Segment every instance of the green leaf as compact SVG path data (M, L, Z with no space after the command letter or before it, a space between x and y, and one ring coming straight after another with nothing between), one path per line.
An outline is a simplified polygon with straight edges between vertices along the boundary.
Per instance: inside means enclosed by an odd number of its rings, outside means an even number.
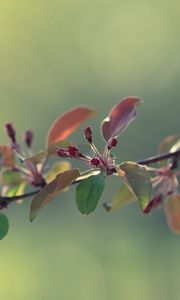
M76 200L77 206L81 213L89 215L88 214L94 211L104 189L105 184L104 177L101 172L101 174L94 176L89 177L85 179L77 186L76 191Z
M7 216L1 213L0 214L0 240L1 240L7 235L9 228L9 222Z
M118 208L121 206L132 202L136 200L135 199L134 195L130 190L125 184L121 184L123 185L119 188L112 201L111 208L110 210Z
M33 221L37 215L39 211L55 198L58 194L73 182L80 174L79 169L75 168L67 171L59 175L52 181L43 188L42 189L38 194L36 194L31 203L30 210L30 221Z
M21 175L18 171L6 170L2 172L2 185L16 185L20 184L23 180L22 176Z
M146 167L133 162L125 162L120 165L120 169L124 171L125 172L124 181L124 182L137 199L139 200L141 209L144 210L148 204L151 198L152 191L152 187L150 175L146 169Z

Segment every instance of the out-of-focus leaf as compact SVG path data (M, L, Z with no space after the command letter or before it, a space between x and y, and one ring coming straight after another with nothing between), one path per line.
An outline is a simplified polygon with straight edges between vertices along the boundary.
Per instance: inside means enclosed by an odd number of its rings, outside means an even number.
M9 228L9 222L7 216L1 213L0 214L0 240L1 240L7 235Z
M1 184L4 185L11 185L11 186L20 184L24 179L23 178L19 172L17 171L7 170L3 172L2 171L1 178Z
M25 187L27 183L25 180L19 172L10 170L5 170L7 171L2 172L1 176L2 194L4 196L12 197L21 195L24 193Z
M136 199L136 198L132 192L130 190L125 184L121 184L123 185L119 188L112 201L111 208L109 210L115 209L121 207L123 205L131 203L135 201Z
M179 139L170 149L171 154L172 153L176 151L180 150L180 137Z
M180 234L180 195L171 195L167 200L167 202L165 206L165 212L168 224L172 231L176 233Z
M64 140L48 145L47 149L48 155L49 156L57 155L56 152L58 148L66 148L71 145L71 142L67 140Z
M31 203L30 210L30 221L33 221L37 215L39 211L55 198L58 194L72 183L80 174L79 169L75 168L67 171L59 175L52 181L43 188L42 189L38 194L36 194Z
M22 182L22 183L11 186L7 186L6 188L6 192L3 192L4 197L5 196L12 197L22 195L24 192L26 184L26 182ZM18 200L18 203L22 203L23 202ZM21 200L23 200L22 198Z
M130 123L136 118L136 106L141 103L141 100L136 97L129 97L124 99L119 103L113 107L108 117L104 119L101 125L101 129L103 137L107 141L111 139L116 137L125 130Z
M50 129L47 136L47 145L53 144L59 141L65 140L66 139L84 122L96 114L97 112L96 110L83 106L82 107L78 107L74 108L71 110L64 113L64 114L57 118L57 119L53 124Z
M71 164L67 161L58 161L60 162L56 162L49 171L46 175L46 177L45 178L47 183L49 183L56 178L57 174L58 176L59 174L71 169Z
M5 145L0 145L0 151L2 155L1 160L1 165L4 167L14 167L16 164L15 158L13 150L9 147Z
M77 186L76 191L76 200L77 206L81 213L89 215L88 214L94 211L100 198L105 186L104 177L102 174L98 174L100 175L92 176L84 180Z
M163 139L159 146L158 153L159 151L159 154L170 152L172 152L177 151L180 147L179 142L180 144L180 135L170 135ZM160 162L160 166L162 166L162 167L167 165L171 160L171 158L169 161L165 160Z
M40 164L42 164L46 158L48 154L46 151L42 151L40 152L39 152L36 154L24 160L23 162L25 165L27 161L28 163L28 161L35 165Z
M180 139L180 135L170 135L172 136L167 136L167 137L163 139L159 146L158 152L161 154L164 153L169 152L172 148Z
M139 201L141 209L144 211L144 210L147 206L151 198L152 191L152 187L150 175L146 169L146 167L133 162L125 162L120 165L120 169L124 171L125 173L124 182L131 191Z
M19 186L17 190L16 189L16 193L15 196L19 196L23 194L24 194L25 188L27 183L26 182L22 182ZM24 201L23 197L22 199L17 200L16 203L18 204L22 204Z

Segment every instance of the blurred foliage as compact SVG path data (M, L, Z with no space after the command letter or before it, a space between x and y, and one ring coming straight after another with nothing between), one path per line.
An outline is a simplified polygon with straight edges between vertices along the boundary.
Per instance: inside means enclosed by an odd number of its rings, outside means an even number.
M38 0L1 1L0 20L0 37L1 41L0 62L1 117L0 121L2 142L6 141L3 131L4 122L13 121L19 133L30 127L36 132L35 140L37 149L44 148L45 133L54 119L62 112L74 105L85 104L100 107L99 122L109 110L120 98L129 95L137 95L146 102L140 109L139 117L131 127L122 135L117 153L122 159L140 159L156 153L159 141L170 134L179 132L180 87L179 83L180 65L180 37L179 1L145 0L130 1L74 0ZM29 224L27 216L28 201L20 208L12 205L7 211L11 221L11 228L8 236L1 244L1 283L0 296L3 300L30 299L44 300L55 299L111 299L164 299L177 299L180 292L179 282L180 270L178 252L180 245L179 237L169 232L162 213L157 211L150 216L142 216L136 204L107 215L101 208L92 216L85 218L80 215L72 204L72 196L66 193L61 202L55 201L49 209L44 211L34 224ZM119 182L112 183L109 179L103 202L111 199L115 188L119 188ZM100 125L93 120L87 124L92 124L98 140ZM79 140L81 131L73 136Z

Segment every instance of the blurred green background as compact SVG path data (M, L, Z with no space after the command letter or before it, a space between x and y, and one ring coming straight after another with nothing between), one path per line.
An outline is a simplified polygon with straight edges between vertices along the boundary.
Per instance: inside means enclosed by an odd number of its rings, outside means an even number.
M99 124L114 104L126 95L137 95L145 101L139 109L139 117L119 139L119 145L116 153L121 161L125 159L132 160L140 159L156 153L158 144L166 135L179 132L180 88L179 80L180 70L180 21L179 17L180 1L150 0L135 1L125 0L65 0L7 0L0 2L0 79L1 106L0 113L1 143L7 142L3 128L5 122L13 121L20 136L25 129L32 128L36 134L35 149L43 149L46 133L50 125L59 114L73 106L84 104L101 109L97 118L90 121L99 147L103 146L99 136ZM170 232L166 223L163 211L157 211L149 216L143 216L137 203L110 214L105 213L100 203L96 213L85 218L78 212L74 200L74 189L63 195L42 212L34 223L30 224L28 218L28 201L20 207L15 205L10 206L7 213L11 224L9 235L0 243L0 299L5 300L47 300L51 299L98 300L122 300L179 299L180 289L179 281L180 275L180 237ZM103 201L110 201L119 183L118 179L108 179L107 186L103 196ZM74 141L83 141L81 128L74 136Z

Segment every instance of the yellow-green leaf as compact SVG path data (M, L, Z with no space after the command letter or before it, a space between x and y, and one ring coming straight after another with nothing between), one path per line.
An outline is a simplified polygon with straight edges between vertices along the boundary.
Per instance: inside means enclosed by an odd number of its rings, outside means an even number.
M114 209L118 208L123 205L130 203L131 203L136 200L135 196L134 195L130 190L125 184L122 184L120 188L119 188L112 201L111 208L111 210Z
M120 169L124 171L125 175L124 180L122 176L122 178L124 182L130 190L139 201L141 209L144 210L148 204L151 198L152 190L151 178L145 166L140 165L134 162L125 162L120 165Z
M172 153L178 150L180 150L180 139L171 147L170 152Z
M46 177L45 178L47 183L49 183L55 179L57 175L58 175L64 172L65 171L70 170L71 168L71 164L67 161L58 161L60 162L56 162L49 171L46 175Z

